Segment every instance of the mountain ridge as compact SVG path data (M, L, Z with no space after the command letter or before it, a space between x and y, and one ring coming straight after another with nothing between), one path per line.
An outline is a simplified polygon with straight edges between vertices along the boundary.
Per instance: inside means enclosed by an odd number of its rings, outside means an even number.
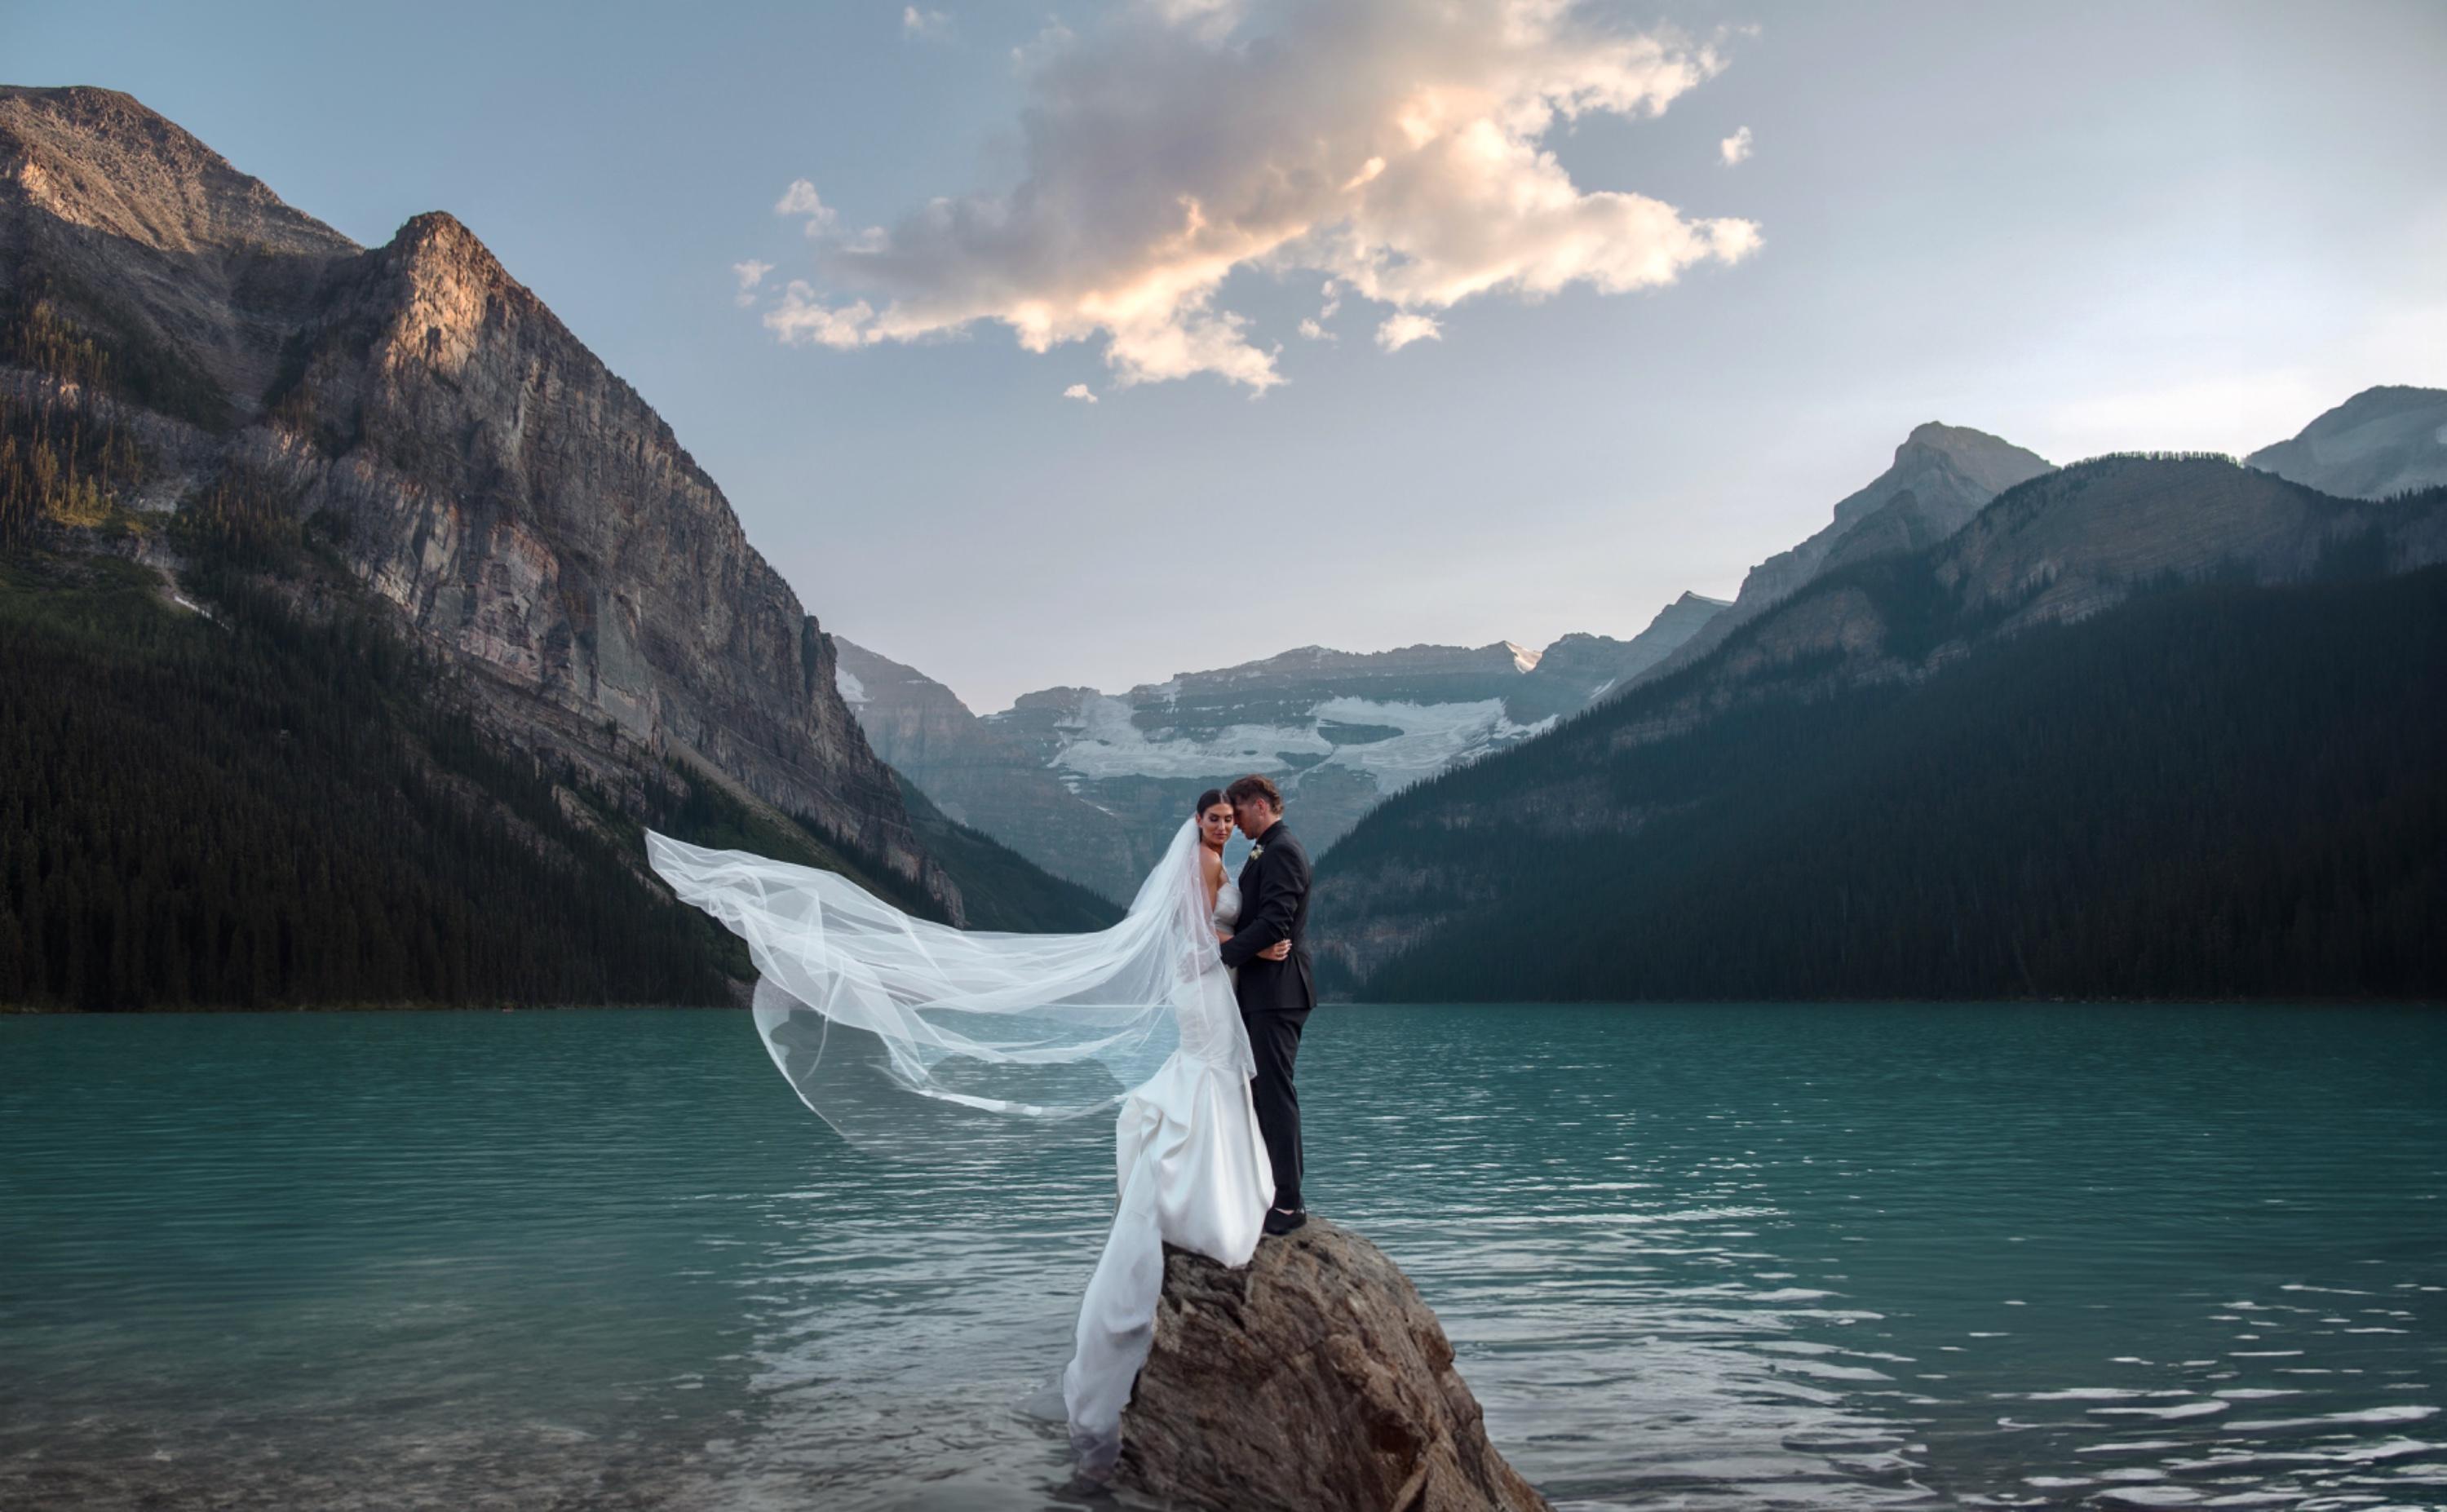
M710 785L750 814L778 847L847 871L921 912L958 922L1110 918L1109 908L971 896L920 838L921 823L998 888L1026 870L911 807L837 692L834 643L747 537L728 501L661 418L456 217L440 210L410 217L384 245L367 249L286 203L181 128L114 90L0 88L0 393L16 458L66 458L8 481L0 546L121 554L160 575L164 602L194 608L186 582L208 556L237 560L311 621L359 594L383 606L387 624L454 670L442 683L489 741L565 778L564 817L583 827L591 792L635 822Z
M2314 419L2296 436L2251 452L2244 463L2338 496L2372 499L2447 482L2447 390L2405 386L2380 386L2362 390Z
M1750 570L1731 604L1670 653L1622 681L1609 692L1617 696L1641 682L1669 673L1707 656L1741 625L1771 610L1829 570L1899 551L1916 550L1947 538L2001 491L2050 470L2046 460L1986 432L1932 421L1917 425L1897 446L1888 468L1834 505L1830 524Z
M1007 709L979 717L939 681L870 650L842 641L853 711L883 758L957 819L983 830L1045 868L1117 901L1129 898L1201 791L1256 770L1283 786L1307 843L1321 852L1376 803L1418 780L1531 737L1629 674L1664 657L1724 605L1685 592L1630 641L1572 633L1535 652L1508 640L1470 647L1420 643L1371 652L1308 645L1224 667L1185 671L1114 694L1077 685L1024 692Z
M2336 499L2214 455L2134 454L2087 460L2004 491L1951 539L1920 551L1857 562L1820 577L1727 635L1711 653L1596 706L1546 739L1380 805L1321 864L1316 936L1345 982L1365 982L1411 950L1529 882L1537 844L1634 838L1678 804L1625 775L1668 760L1642 752L1698 747L1710 728L1756 709L1800 707L1870 690L1908 689L1956 664L1979 660L2035 628L2080 622L2172 583L2222 581L2281 585L2356 571L2372 577L2408 573L2447 560L2447 489L2390 503ZM1508 773L1539 772L1508 786Z

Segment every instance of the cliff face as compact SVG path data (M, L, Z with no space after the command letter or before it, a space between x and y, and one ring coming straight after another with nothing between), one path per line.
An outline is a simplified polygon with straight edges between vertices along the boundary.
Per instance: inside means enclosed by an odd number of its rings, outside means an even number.
M1127 902L1156 858L1147 836L1134 833L1120 818L1073 793L1055 773L994 725L976 716L949 688L901 664L837 636L839 690L879 756L916 784L947 817L991 836L1043 868L1117 902Z
M317 525L364 585L396 609L401 624L465 671L486 727L517 747L570 759L614 792L662 780L667 758L812 825L960 918L960 891L917 841L893 782L837 692L834 649L779 576L749 545L724 497L635 390L611 372L463 226L445 214L416 217L388 245L369 252L292 209L175 126L122 94L87 89L0 91L0 293L19 307L43 299L117 357L115 397L69 395L115 410L161 462L156 501L167 504L233 479Z
M296 334L261 463L298 483L304 511L331 510L356 572L418 629L532 700L657 749L701 759L760 798L881 856L901 877L920 877L924 863L882 763L874 756L836 690L834 650L786 583L749 545L724 497L632 387L611 373L457 221L438 213L413 218L389 244L346 271L315 321Z
M333 229L283 204L263 183L240 173L189 134L122 93L89 88L34 89L0 87L0 286L20 298L45 294L79 311L110 344L129 394L149 407L218 431L255 409L289 331L312 312L325 272L362 250Z

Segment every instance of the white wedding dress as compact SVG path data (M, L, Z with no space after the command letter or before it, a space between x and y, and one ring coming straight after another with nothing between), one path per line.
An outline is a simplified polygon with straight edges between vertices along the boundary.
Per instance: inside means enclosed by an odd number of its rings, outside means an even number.
M1120 1416L1151 1343L1167 1242L1237 1267L1251 1258L1275 1192L1250 1091L1254 1062L1215 936L1238 916L1239 891L1228 879L1209 903L1195 822L1185 822L1120 923L1091 935L1048 936L965 932L906 915L839 875L741 852L705 849L648 831L649 860L682 899L704 909L746 940L759 972L753 1015L770 1056L806 1104L859 1147L887 1155L955 1160L977 1150L978 1112L1045 1123L1120 1106L1115 1128L1117 1206L1105 1247L1083 1298L1062 1393L1082 1471L1102 1478L1119 1452Z
M1083 1471L1101 1478L1119 1450L1119 1418L1150 1347L1163 1279L1163 1245L1167 1242L1237 1267L1251 1258L1275 1192L1269 1158L1255 1118L1246 1040L1235 1005L1226 1024L1184 1025L1182 1044L1156 1073L1126 1096L1116 1126L1117 1210L1104 1251L1082 1302L1072 1360L1062 1380L1072 1443ZM1214 903L1212 926L1228 931L1241 909L1239 889L1226 878Z

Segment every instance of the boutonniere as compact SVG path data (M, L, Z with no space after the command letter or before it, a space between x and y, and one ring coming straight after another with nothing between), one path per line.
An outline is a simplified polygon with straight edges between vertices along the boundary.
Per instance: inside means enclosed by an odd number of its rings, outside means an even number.
M1262 854L1265 847L1261 844L1253 844L1251 849L1246 859L1248 862L1255 862Z

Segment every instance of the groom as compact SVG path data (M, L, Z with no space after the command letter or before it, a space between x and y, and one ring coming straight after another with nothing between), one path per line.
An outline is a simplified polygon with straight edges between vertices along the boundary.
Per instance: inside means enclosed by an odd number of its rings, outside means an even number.
M1280 1236L1301 1227L1306 1219L1300 1190L1302 1153L1294 1069L1302 1027L1316 1002L1311 961L1304 938L1312 869L1304 850L1281 821L1282 796L1264 776L1249 775L1233 782L1225 790L1239 829L1256 842L1239 877L1242 906L1231 936L1219 949L1224 964L1237 970L1237 998L1257 1065L1252 1092L1258 1122L1272 1162L1276 1205L1264 1216L1264 1232ZM1290 956L1280 961L1262 959L1259 954L1286 939L1291 943Z

